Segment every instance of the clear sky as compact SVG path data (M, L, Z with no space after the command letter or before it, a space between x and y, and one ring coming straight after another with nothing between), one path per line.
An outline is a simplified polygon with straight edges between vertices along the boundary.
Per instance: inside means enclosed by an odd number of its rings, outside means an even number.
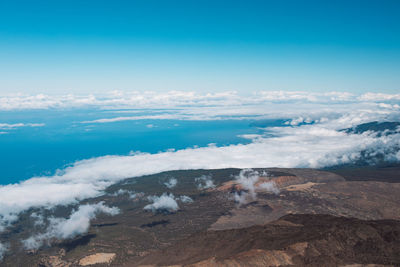
M20 92L57 94L62 93L95 93L113 90L146 90L163 91L172 90L215 91L236 90L240 92L267 90L343 91L355 92L378 91L391 93L400 91L400 1L336 0L332 1L248 0L239 1L203 0L145 0L141 1L65 0L34 1L28 0L0 0L0 93Z

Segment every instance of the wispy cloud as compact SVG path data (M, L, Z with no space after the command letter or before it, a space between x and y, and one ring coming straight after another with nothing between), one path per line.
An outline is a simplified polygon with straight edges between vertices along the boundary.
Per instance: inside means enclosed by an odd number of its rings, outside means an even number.
M176 178L171 178L166 182L164 184L165 186L170 189L175 187L176 186L178 182Z
M119 196L125 196L123 195L127 196L132 199L136 198L138 194L134 192L127 190L123 189L119 189L119 190L109 195L116 197Z
M181 202L186 203L192 203L194 202L193 199L188 196L184 195L181 195L183 196L179 196L181 197L179 198Z
M198 189L202 190L212 188L216 187L215 186L214 181L213 181L211 176L209 175L202 175L202 176L195 178L195 180L197 184Z
M280 192L276 185L273 181L267 181L259 184L260 176L259 172L249 168L248 169L244 169L240 171L239 175L235 176L235 182L240 185L242 190L234 193L233 197L235 201L241 205L253 201L257 200L257 194L256 190L260 190L277 194ZM262 174L266 176L266 173Z
M0 123L0 129L7 130L18 128L25 127L42 127L46 125L43 123L15 123L11 124L7 123Z

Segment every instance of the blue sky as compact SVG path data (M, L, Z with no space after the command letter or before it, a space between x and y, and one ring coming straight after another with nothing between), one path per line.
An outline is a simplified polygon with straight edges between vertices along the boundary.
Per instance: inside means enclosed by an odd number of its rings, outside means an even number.
M165 91L172 90L217 91L236 90L240 92L263 90L346 91L358 93L369 91L393 93L400 90L400 1L370 1L366 0L354 1L227 1L209 0L159 1L154 0L138 1L40 1L1 0L0 8L0 93L20 92L33 93L94 93L115 90L144 90Z

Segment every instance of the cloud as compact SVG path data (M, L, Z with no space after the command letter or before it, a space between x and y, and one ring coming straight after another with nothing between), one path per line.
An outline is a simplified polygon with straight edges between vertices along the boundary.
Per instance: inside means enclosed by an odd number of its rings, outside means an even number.
M239 192L235 192L233 196L235 202L239 204L239 205L243 205L248 203L249 202L248 197L249 199L249 194L247 192L241 191Z
M184 203L192 203L193 201L193 199L188 196L184 195L183 195L181 196L180 196L179 200Z
M255 184L258 182L259 178L259 174L258 172L251 169L243 169L235 179L237 183L241 185L243 189L247 190L250 197L254 200L256 200Z
M52 104L38 104L37 107L52 108L88 108L109 109L103 113L109 116L91 120L81 121L85 124L108 123L143 120L223 120L230 119L234 120L257 119L292 119L286 123L296 126L301 123L313 122L324 114L331 116L338 116L350 110L355 110L377 108L387 108L398 109L399 105L393 102L400 100L397 94L388 94L370 93L359 95L346 92L328 92L322 93L298 91L261 91L248 95L240 95L235 92L225 92L216 94L189 92L170 91L165 93L147 92L122 92L96 96L92 95L84 96L69 95L65 96L50 96L42 95L38 97L19 95L13 98L20 99L33 99ZM126 113L132 116L123 116L109 117L112 113L117 114ZM23 104L19 105L15 109L24 109ZM13 109L8 105L2 109ZM29 100L26 109L31 106ZM0 98L0 110L2 110ZM7 95L2 98L7 99Z
M280 192L279 188L276 186L275 182L271 181L270 182L266 182L262 183L257 186L257 189L260 189L264 191L271 192L275 194L279 194Z
M119 213L119 209L115 207L111 207L105 206L103 202L100 202L96 204L88 204L79 206L77 210L73 211L69 218L55 218L53 217L49 218L49 224L47 228L46 232L32 236L22 241L25 248L29 250L33 249L37 249L41 247L44 243L50 243L52 239L60 240L73 238L79 235L83 234L87 232L90 226L90 221L95 218L97 214L104 213L113 216Z
M150 196L149 195L148 200L154 203L150 204L149 204L144 207L145 210L150 210L154 213L159 212L166 212L164 211L170 212L174 212L178 210L179 208L178 204L175 199L174 195L172 194L163 193L161 196Z
M177 180L176 178L171 178L166 182L164 184L165 186L170 189L175 187L176 186L178 181Z
M359 100L364 101L375 101L373 102L380 101L387 101L396 100L400 100L400 94L391 94L379 93L375 93L367 92L369 93L365 93L358 97Z
M247 168L249 169L244 169L240 171L239 175L235 176L235 181L244 189L239 192L235 192L234 194L234 198L235 202L239 203L240 205L245 204L251 201L255 201L257 198L257 196L255 188L255 184L258 182L259 178L259 174L258 172L253 170L254 169Z
M346 92L334 92L320 93L316 92L294 91L261 91L256 93L257 96L263 100L274 101L300 101L298 100L305 101L313 102L322 101L349 101L353 99L354 95L350 93Z
M202 175L202 176L195 178L195 180L197 183L197 185L198 189L202 190L210 188L214 188L215 186L214 182L213 181L211 176L209 175Z
M7 246L1 243L0 244L0 262L1 262L3 258L5 253L7 252L8 248Z
M122 189L117 190L119 191L115 191L115 192L110 194L110 195L115 197L117 196L121 196L125 195L130 196L128 197L132 199L134 198L138 195L134 192L128 190Z
M6 123L0 123L0 129L8 130L17 128L26 127L42 127L46 125L43 123L16 123L12 124Z
M305 124L309 124L313 122L314 121L310 118L307 118L299 117L294 119L293 119L285 122L286 125L297 126L300 124L304 123Z
M229 91L217 93L202 93L182 91L157 92L143 91L114 91L106 94L96 95L91 94L87 95L76 95L72 94L62 95L53 95L39 94L35 95L23 94L11 94L0 96L0 110L54 109L77 108L125 109L130 108L136 109L139 108L164 108L212 106L219 106L227 108L236 106L261 105L273 102L305 102L314 103L318 102L325 103L345 103L387 101L391 101L400 100L400 94L366 93L361 95L357 95L347 92L325 92L321 93L317 92L293 91L258 91L246 96L233 91Z
M249 168L241 170L239 174L235 178L236 183L241 186L242 190L234 193L233 197L235 201L241 205L257 200L257 190L265 191L267 192L271 192L275 194L279 194L280 190L273 181L264 182L259 184L260 176L259 172ZM264 176L268 176L267 172L263 171L262 174Z
M136 91L130 92L121 92L116 93L115 91L108 94L98 95L75 95L71 94L63 95L51 95L39 94L35 95L21 94L13 94L0 96L0 110L46 109L69 108L90 108L94 107L103 108L149 108L170 107L190 105L203 105L214 104L222 102L237 103L240 101L240 97L234 92L211 93L201 94L193 92L176 91L172 91L164 93L152 92L147 91L143 92Z
M41 214L35 213L35 212L31 214L31 217L34 221L34 225L37 226L44 226L45 224L44 216Z
M262 138L263 136L259 134L241 134L243 135L238 135L238 137L245 139L251 140L255 140L259 138Z
M171 114L164 114L160 115L151 115L131 116L126 116L110 118L99 119L88 121L82 121L81 123L87 124L96 123L108 123L126 121L147 120L154 120L158 119L160 120L177 119L181 119L181 117L177 115ZM149 124L145 127L151 128L155 125Z

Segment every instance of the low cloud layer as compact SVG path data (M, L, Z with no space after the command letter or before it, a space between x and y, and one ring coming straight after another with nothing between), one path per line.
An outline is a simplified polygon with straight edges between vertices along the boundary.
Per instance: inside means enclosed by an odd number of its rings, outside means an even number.
M115 215L119 213L119 209L115 207L109 207L104 205L103 202L100 202L96 204L88 204L79 206L77 210L73 211L69 218L56 218L52 217L48 219L49 224L45 232L40 234L37 234L27 239L22 241L25 248L29 250L32 249L37 249L41 247L44 243L50 243L52 239L60 240L73 238L79 235L86 233L88 230L90 225L90 221L95 218L97 214L102 213L110 215Z
M67 205L76 203L81 200L102 195L107 187L125 178L153 174L165 171L176 170L228 168L303 167L323 167L354 162L364 156L381 155L386 161L400 161L400 132L385 136L370 132L365 132L361 134L349 133L339 130L367 122L398 120L400 115L397 103L370 103L356 104L352 102L339 108L331 108L318 104L304 114L299 114L297 109L301 104L287 104L286 112L296 114L287 119L288 123L287 127L272 127L260 129L259 135L245 135L251 143L222 146L223 147L211 146L168 151L154 154L139 153L123 156L112 155L82 160L64 169L60 170L53 176L35 177L17 184L0 186L0 232L18 218L19 213L33 207L52 207L56 205ZM244 104L241 109L227 108L215 109L207 107L208 116L224 116L228 114L235 116L248 115L255 110L261 114L267 113L262 106L257 106L249 112ZM236 94L227 95L200 97L192 109L193 114L198 114L206 109L196 108L197 103L205 104L204 99L217 102L226 97L236 99ZM200 189L214 186L211 179L201 179L197 181ZM339 101L352 101L352 97L332 94ZM290 99L302 98L304 94L289 94ZM271 99L269 95L262 95L261 98ZM275 109L275 114L281 113L281 109ZM397 101L394 95L389 101ZM196 97L188 95L185 99ZM281 98L281 94L277 94L276 98ZM314 101L311 97L308 101Z
M171 91L163 93L158 92L122 91L112 91L108 93L100 95L76 95L72 94L64 95L53 95L39 94L35 95L21 94L9 94L0 96L0 110L48 109L63 108L164 108L168 108L189 106L193 107L198 106L233 106L262 104L268 102L293 102L298 101L315 103L316 102L342 102L346 103L363 102L394 101L400 101L400 94L369 93L359 94L359 95L347 92L326 92L320 93L316 92L294 91L257 91L249 95L241 95L234 91L229 91L217 93L201 93L182 91Z

